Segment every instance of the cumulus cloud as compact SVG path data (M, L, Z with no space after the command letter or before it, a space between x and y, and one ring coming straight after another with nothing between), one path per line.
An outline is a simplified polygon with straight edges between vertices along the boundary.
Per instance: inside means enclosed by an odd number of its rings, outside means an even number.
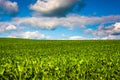
M63 16L73 9L74 6L77 5L78 5L78 9L80 10L83 6L83 4L82 0L36 0L38 1L34 4L31 4L30 7L30 9L34 10L41 13L42 15L47 16Z
M6 30L16 30L16 26L12 25L10 25L6 27Z
M67 15L69 16L59 18L55 17L33 17L19 18L15 18L10 22L0 22L1 29L7 26L9 25L7 24L12 24L18 26L22 26L20 25L25 26L29 26L29 27L31 26L35 28L41 29L52 30L58 27L58 26L65 27L72 29L76 27L80 27L82 28L88 25L93 25L100 24L98 25L103 24L113 23L119 21L120 21L120 15L113 15L109 16L95 17L93 16L89 17L85 16L73 15Z
M18 28L16 26L11 24L12 23L6 22L1 23L0 21L0 33L7 31L17 30L16 29Z
M118 22L114 24L115 28L114 26L114 30L120 30L120 22Z
M12 2L8 0L0 0L0 9L1 9L9 14L13 14L18 12L18 6L17 2Z
M116 22L115 24L108 26L99 26L97 30L95 30L89 29L85 30L85 32L93 35L97 38L100 39L120 39L120 22Z
M8 36L9 37L16 38L20 38L33 39L53 39L51 37L37 31L32 32L30 31L25 31L27 32L23 32L13 33Z
M50 18L52 17L36 17L20 18L14 18L13 23L16 24L27 24L34 27L44 29L49 29L47 30L54 29L58 26L66 27L70 28L79 27L84 27L88 25L102 24L111 23L118 21L120 21L120 15L102 16L104 17L93 17L95 16L91 17L84 16L74 15L68 15L68 16L60 18L54 17Z

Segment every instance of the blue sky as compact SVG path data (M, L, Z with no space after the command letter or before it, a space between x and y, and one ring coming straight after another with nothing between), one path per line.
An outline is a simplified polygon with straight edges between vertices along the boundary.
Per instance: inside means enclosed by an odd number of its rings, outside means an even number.
M39 39L46 39L73 40L92 39L120 39L120 4L119 6L120 0L0 0L0 37L5 37L20 38Z

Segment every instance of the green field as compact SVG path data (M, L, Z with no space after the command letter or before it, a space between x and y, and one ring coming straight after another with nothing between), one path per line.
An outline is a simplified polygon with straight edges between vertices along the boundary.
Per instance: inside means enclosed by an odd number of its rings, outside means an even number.
M0 80L120 80L120 40L77 40L73 41L69 40L37 40L17 39L9 39L1 38L0 41Z

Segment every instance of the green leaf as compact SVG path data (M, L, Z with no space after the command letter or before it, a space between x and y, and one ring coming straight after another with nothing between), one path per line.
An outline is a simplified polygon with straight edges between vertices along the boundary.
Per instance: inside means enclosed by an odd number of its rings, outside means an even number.
M4 75L3 74L5 70L5 68L0 68L0 75Z

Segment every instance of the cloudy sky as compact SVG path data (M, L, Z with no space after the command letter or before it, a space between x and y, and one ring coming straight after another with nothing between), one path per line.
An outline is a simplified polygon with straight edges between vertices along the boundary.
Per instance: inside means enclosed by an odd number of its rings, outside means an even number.
M5 37L20 38L39 39L46 39L73 40L93 39L120 39L120 4L119 6L120 0L0 0L0 37Z

